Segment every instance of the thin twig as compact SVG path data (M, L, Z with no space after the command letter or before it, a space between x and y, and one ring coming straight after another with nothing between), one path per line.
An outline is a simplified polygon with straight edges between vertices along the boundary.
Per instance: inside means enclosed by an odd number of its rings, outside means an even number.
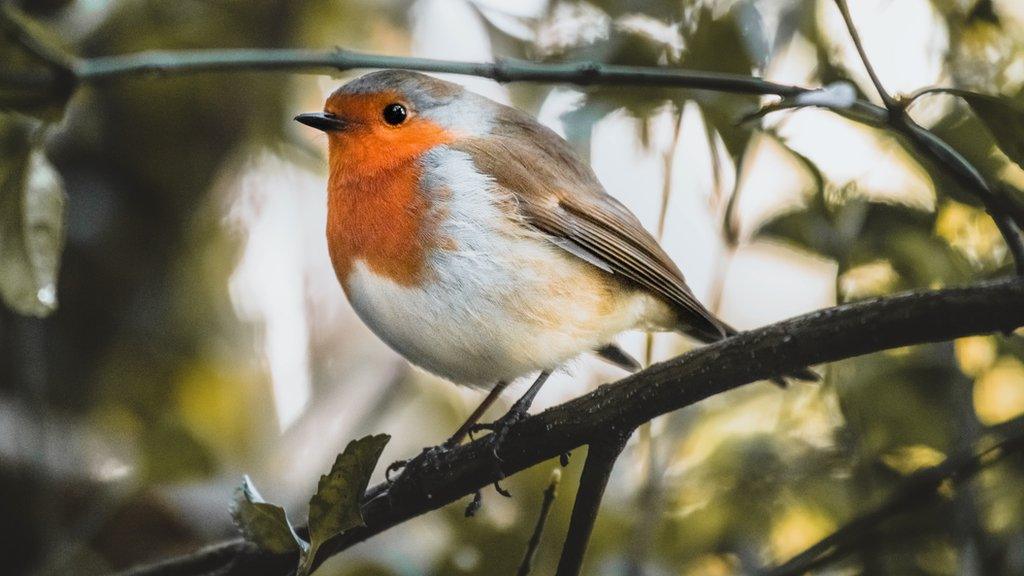
M570 524L555 576L577 576L581 573L584 557L600 506L612 469L633 430L628 433L615 433L609 438L590 444L586 461L575 501Z
M9 2L0 2L0 31L9 36L29 54L57 72L63 74L71 74L74 66L74 59L66 53L44 40L36 31L32 30L34 23L25 15Z
M846 0L835 0L862 61L888 112L888 125L896 132L906 137L917 150L933 160L952 174L959 182L980 199L995 222L1013 257L1018 275L1024 276L1024 238L1022 234L1024 222L1014 220L1013 211L1008 210L1007 202L992 190L984 176L965 158L950 145L931 132L917 124L906 112L906 106L893 98L882 84L867 55L857 29L853 22ZM924 90L916 93L916 97L928 92Z
M493 79L500 82L522 81L564 83L581 86L608 85L657 86L756 95L777 95L785 99L809 92L807 88L770 82L760 78L733 74L685 70L673 68L614 65L595 62L541 63L511 59L499 59L494 62L464 62L368 54L345 50L261 49L154 51L87 59L74 59L70 71L54 70L53 79L47 82L57 96L69 94L78 83L98 83L129 77L168 77L209 72L282 71L297 73L319 73L371 68L398 68L430 72L455 73ZM867 60L843 0L837 0L860 52L888 109L860 100L836 112L871 125L880 125L887 118L893 129L906 135L912 144L952 173L959 181L983 200L994 218L1003 220L999 227L1017 260L1018 271L1024 276L1024 243L1019 230L1024 224L1009 222L999 200L967 161L955 154L935 153L934 146L924 142L918 132L927 131L910 121L877 80ZM0 86L7 90L27 88L18 77L0 76ZM40 89L40 78L33 77L30 84L33 89ZM17 27L18 32L32 34L26 27ZM949 147L929 133L930 137Z
M488 78L501 82L525 81L544 82L561 82L579 85L636 85L686 88L758 95L770 94L788 96L803 93L806 89L742 75L653 67L640 67L583 62L567 63L541 63L512 59L500 59L494 62L461 62L424 58L377 55L339 49L322 51L294 49L262 50L229 49L164 52L153 51L117 56L95 58L82 62L77 72L83 82L96 82L134 76L166 76L218 71L282 70L292 72L318 73L373 68L397 68L429 72L454 73Z
M1024 418L1017 418L1014 434L1008 435L992 446L973 454L949 459L940 465L922 470L912 475L899 490L882 505L844 525L836 531L783 564L768 572L766 576L797 576L840 560L854 550L883 523L898 515L923 506L938 498L942 487L948 483L956 486L970 480L985 468L998 462L1009 455L1024 450Z
M891 125L896 132L902 135L921 153L935 162L940 167L944 168L963 186L981 200L1000 231L1009 250L1013 256L1017 274L1024 277L1024 239L1020 225L1011 215L1012 211L1007 209L1005 200L993 191L979 171L957 151L933 133L923 128L907 116L893 117Z
M543 492L543 498L537 521L535 527L528 544L526 552L517 572L517 576L527 576L532 569L533 565L551 507L557 495L557 491L561 476L561 470L557 468L552 471L548 486Z
M834 0L841 13L857 51L865 67L876 90L880 96L886 108L892 113L899 113L900 107L897 101L890 95L881 82L872 64L867 56L866 51L860 38L859 33L853 22L846 0Z

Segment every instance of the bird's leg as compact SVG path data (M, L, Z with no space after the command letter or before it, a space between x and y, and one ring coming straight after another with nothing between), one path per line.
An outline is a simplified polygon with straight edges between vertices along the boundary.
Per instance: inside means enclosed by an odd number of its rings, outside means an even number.
M486 411L497 399L508 386L508 382L504 381L499 381L480 404L467 419L443 445L444 447L449 448L458 445L475 427Z
M493 439L492 450L496 461L500 463L499 449L509 429L526 416L536 396L550 375L551 371L542 371L538 377L523 396L515 402L509 411L502 417L490 424L476 424L471 427L470 432L476 432L482 430L488 430L492 432Z
M399 470L423 463L427 464L434 463L440 455L459 444L470 433L486 411L508 386L508 382L498 381L485 398L458 429L442 445L426 448L412 460L399 460L389 465L385 472L386 480L391 483L391 474Z
M492 483L497 493L506 497L511 497L511 493L504 489L499 483L503 474L500 467L501 459L498 454L501 445L508 431L512 426L525 417L536 396L550 375L550 371L543 371L523 396L515 402L509 411L502 417L490 424L483 424L475 423L468 427L467 432L471 435L482 430L488 430L492 432L491 448L494 465L499 475L499 480ZM469 517L474 516L481 506L482 500L479 489L474 495L472 500L465 510L465 515Z

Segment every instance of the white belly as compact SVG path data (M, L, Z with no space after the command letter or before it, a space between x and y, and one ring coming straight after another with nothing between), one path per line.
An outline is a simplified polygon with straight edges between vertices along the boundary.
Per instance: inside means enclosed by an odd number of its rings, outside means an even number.
M438 269L434 280L420 287L406 287L373 273L364 263L356 263L347 280L349 300L363 321L383 340L411 362L431 372L458 383L486 386L501 380L508 381L541 369L554 369L578 355L611 342L618 333L643 325L654 299L636 292L608 293L587 280L586 264L570 255L558 258L563 269L509 268L484 262L477 266L461 257L447 257L449 269Z

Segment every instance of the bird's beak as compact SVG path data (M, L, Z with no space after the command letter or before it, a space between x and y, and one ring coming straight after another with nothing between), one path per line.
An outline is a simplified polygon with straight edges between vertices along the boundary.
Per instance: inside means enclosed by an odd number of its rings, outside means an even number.
M295 116L294 120L300 123L325 132L339 131L345 128L347 123L333 114L322 112L315 112L313 113L305 113Z

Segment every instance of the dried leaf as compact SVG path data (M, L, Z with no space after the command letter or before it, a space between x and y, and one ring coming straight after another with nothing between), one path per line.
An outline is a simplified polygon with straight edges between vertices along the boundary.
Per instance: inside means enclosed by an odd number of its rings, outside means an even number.
M231 506L231 515L245 539L255 544L263 550L277 554L293 553L305 550L307 545L295 532L289 521L283 508L266 502L258 492L248 476L244 476L243 484L236 490Z

